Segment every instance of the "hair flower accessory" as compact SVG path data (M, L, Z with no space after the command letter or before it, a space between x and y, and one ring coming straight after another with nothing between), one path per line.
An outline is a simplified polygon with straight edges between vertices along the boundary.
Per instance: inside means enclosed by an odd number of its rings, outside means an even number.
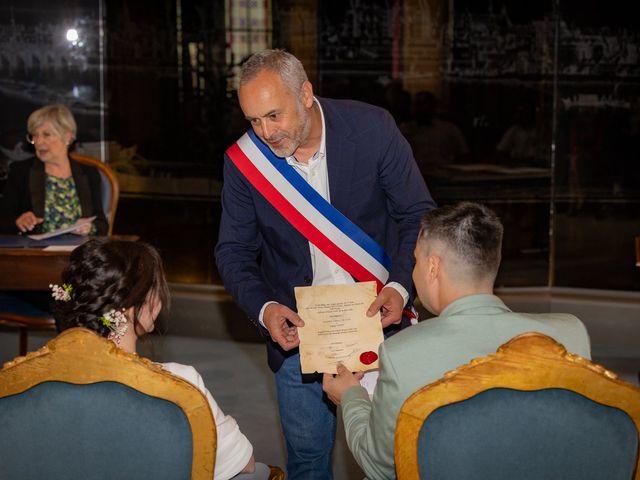
M108 339L114 341L119 344L122 337L126 332L128 328L126 315L124 314L125 310L124 308L117 311L114 309L103 315L100 319L103 325L112 331L108 334Z
M49 287L52 291L52 296L55 300L62 301L66 302L71 300L71 295L73 291L72 285L67 283L63 283L62 287L56 284L49 284Z

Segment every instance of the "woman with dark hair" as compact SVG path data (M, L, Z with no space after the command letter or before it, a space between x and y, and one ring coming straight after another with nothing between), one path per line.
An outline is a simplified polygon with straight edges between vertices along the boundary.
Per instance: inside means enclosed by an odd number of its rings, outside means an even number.
M51 285L53 301L52 310L59 332L74 327L82 327L92 330L113 341L126 352L135 353L138 338L154 330L155 321L161 310L169 305L169 293L160 257L156 249L146 243L100 239L93 239L72 251L69 265L62 274L63 286ZM223 413L205 386L201 377L193 367L175 363L163 363L162 368L190 382L204 393L210 405L216 424L217 438L216 459L214 479L268 479L269 469L266 465L255 462L252 445L241 432L235 420Z

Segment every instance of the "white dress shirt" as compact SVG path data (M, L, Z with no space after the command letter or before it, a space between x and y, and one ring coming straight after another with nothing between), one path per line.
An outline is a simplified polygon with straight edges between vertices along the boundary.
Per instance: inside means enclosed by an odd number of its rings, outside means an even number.
M326 150L325 121L323 112L320 103L314 98L315 105L319 107L322 125L322 131L319 149L306 164L298 161L294 156L286 157L286 161L290 165L326 200L330 203L330 194ZM348 272L338 265L313 244L309 242L310 255L313 274L312 285L341 284L355 283L354 279ZM406 289L397 282L391 282L386 285L395 289L402 295L405 306L408 301L409 295ZM266 302L260 312L259 321L264 327L263 318L264 311L267 305L278 302Z

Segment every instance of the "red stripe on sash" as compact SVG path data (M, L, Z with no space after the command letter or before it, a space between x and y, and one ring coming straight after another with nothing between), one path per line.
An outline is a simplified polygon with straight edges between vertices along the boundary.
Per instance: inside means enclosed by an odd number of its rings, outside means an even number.
M263 175L237 144L233 144L226 150L229 157L243 174L251 183L279 213L283 215L301 234L324 252L330 258L353 276L357 281L376 281L378 293L384 286L374 275L355 261L319 230L292 205Z

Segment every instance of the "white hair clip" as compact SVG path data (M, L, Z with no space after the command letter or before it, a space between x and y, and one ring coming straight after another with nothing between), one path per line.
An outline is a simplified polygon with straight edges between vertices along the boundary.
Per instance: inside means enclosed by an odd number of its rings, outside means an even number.
M118 311L113 309L109 312L104 314L101 318L102 324L112 331L109 334L108 339L115 341L118 345L122 337L126 332L128 328L126 315L124 314L125 310L124 308Z

